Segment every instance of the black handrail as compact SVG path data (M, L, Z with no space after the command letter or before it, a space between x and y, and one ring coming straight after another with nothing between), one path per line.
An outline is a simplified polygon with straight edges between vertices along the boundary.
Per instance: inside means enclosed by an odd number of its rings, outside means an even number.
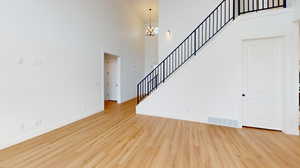
M286 7L286 0L278 0L283 2L279 2L271 6L266 6L265 9L263 5L259 5L250 10L244 10L247 8L242 8L244 4L250 1L254 1L259 2L270 1L274 2L276 0L223 0L187 37L161 62L146 76L138 83L137 88L137 104L146 97L152 92L171 75L180 67L201 49L205 44L217 34L226 24L235 19L235 17L241 14L246 13L278 7ZM235 5L236 1L237 1L238 3L237 10Z
M263 10L271 9L281 7L286 8L286 0L238 0L238 14L244 14L252 12L255 12Z

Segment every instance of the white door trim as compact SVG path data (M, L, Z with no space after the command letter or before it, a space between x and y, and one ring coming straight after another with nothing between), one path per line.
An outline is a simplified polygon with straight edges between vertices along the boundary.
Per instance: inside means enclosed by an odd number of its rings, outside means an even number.
M281 120L279 124L277 121L278 125L278 129L282 131L284 130L284 112L286 108L285 107L285 98L284 100L285 94L285 83L284 81L286 73L285 74L286 69L285 64L284 53L285 47L283 42L285 41L284 37L280 36L276 36L272 37L262 38L249 39L243 40L242 45L242 82L241 105L242 109L241 114L241 120L242 126L250 126L244 123L246 123L245 115L246 111L245 106L247 99L248 87L247 83L248 84L247 80L248 78L248 67L249 63L247 62L245 50L245 44L244 42L255 40L272 39L280 39L279 41L279 45L282 46L280 57L281 61L281 68L280 72L281 76L281 95L282 101L281 99L282 104L282 108L280 111L280 120ZM246 94L246 97L243 97L242 94Z
M122 87L121 82L121 57L107 52L103 52L102 61L102 77L103 75L102 82L103 80L102 88L103 98L105 102L105 96L104 94L105 90L105 86L104 82L105 78L104 79L105 73L105 54L110 55L115 57L117 61L117 85L118 83L117 92L117 103L122 103L121 98L121 89L122 91L121 85Z

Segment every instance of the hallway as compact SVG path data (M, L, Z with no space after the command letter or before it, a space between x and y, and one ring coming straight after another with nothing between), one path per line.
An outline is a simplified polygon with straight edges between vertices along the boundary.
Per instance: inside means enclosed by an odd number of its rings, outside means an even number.
M98 168L142 168L146 167L157 168L197 168L201 167L214 168L236 168L250 167L256 168L262 166L268 168L295 168L300 166L300 137L296 136L289 136L279 132L250 129L239 129L222 127L190 122L145 116L139 115L135 115L135 106L136 100L133 100L119 105L112 102L105 102L106 109L104 113L99 113L49 133L1 151L0 152L0 168L91 168L89 167Z

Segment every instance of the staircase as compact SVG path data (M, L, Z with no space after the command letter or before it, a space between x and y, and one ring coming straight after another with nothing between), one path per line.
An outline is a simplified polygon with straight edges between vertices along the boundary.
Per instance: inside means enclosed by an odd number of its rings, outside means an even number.
M203 47L213 38L230 22L240 15L248 13L271 9L276 8L286 8L286 0L223 0L185 39L162 61L147 75L138 83L137 88L137 103L139 103L148 96L154 91L172 75L178 69L195 55L199 52L199 50Z

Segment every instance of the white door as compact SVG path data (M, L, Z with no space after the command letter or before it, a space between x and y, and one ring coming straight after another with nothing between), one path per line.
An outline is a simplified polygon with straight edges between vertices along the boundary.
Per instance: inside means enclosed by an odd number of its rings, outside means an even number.
M269 39L248 40L243 42L243 85L244 89L242 94L243 104L243 126L247 126L261 128L277 130L282 130L283 104L283 51L282 38L267 38Z
M105 82L105 100L114 100L114 101L118 100L118 86L119 88L118 79L118 65L117 58L111 57L113 56L110 56L105 59L105 72L104 76Z

